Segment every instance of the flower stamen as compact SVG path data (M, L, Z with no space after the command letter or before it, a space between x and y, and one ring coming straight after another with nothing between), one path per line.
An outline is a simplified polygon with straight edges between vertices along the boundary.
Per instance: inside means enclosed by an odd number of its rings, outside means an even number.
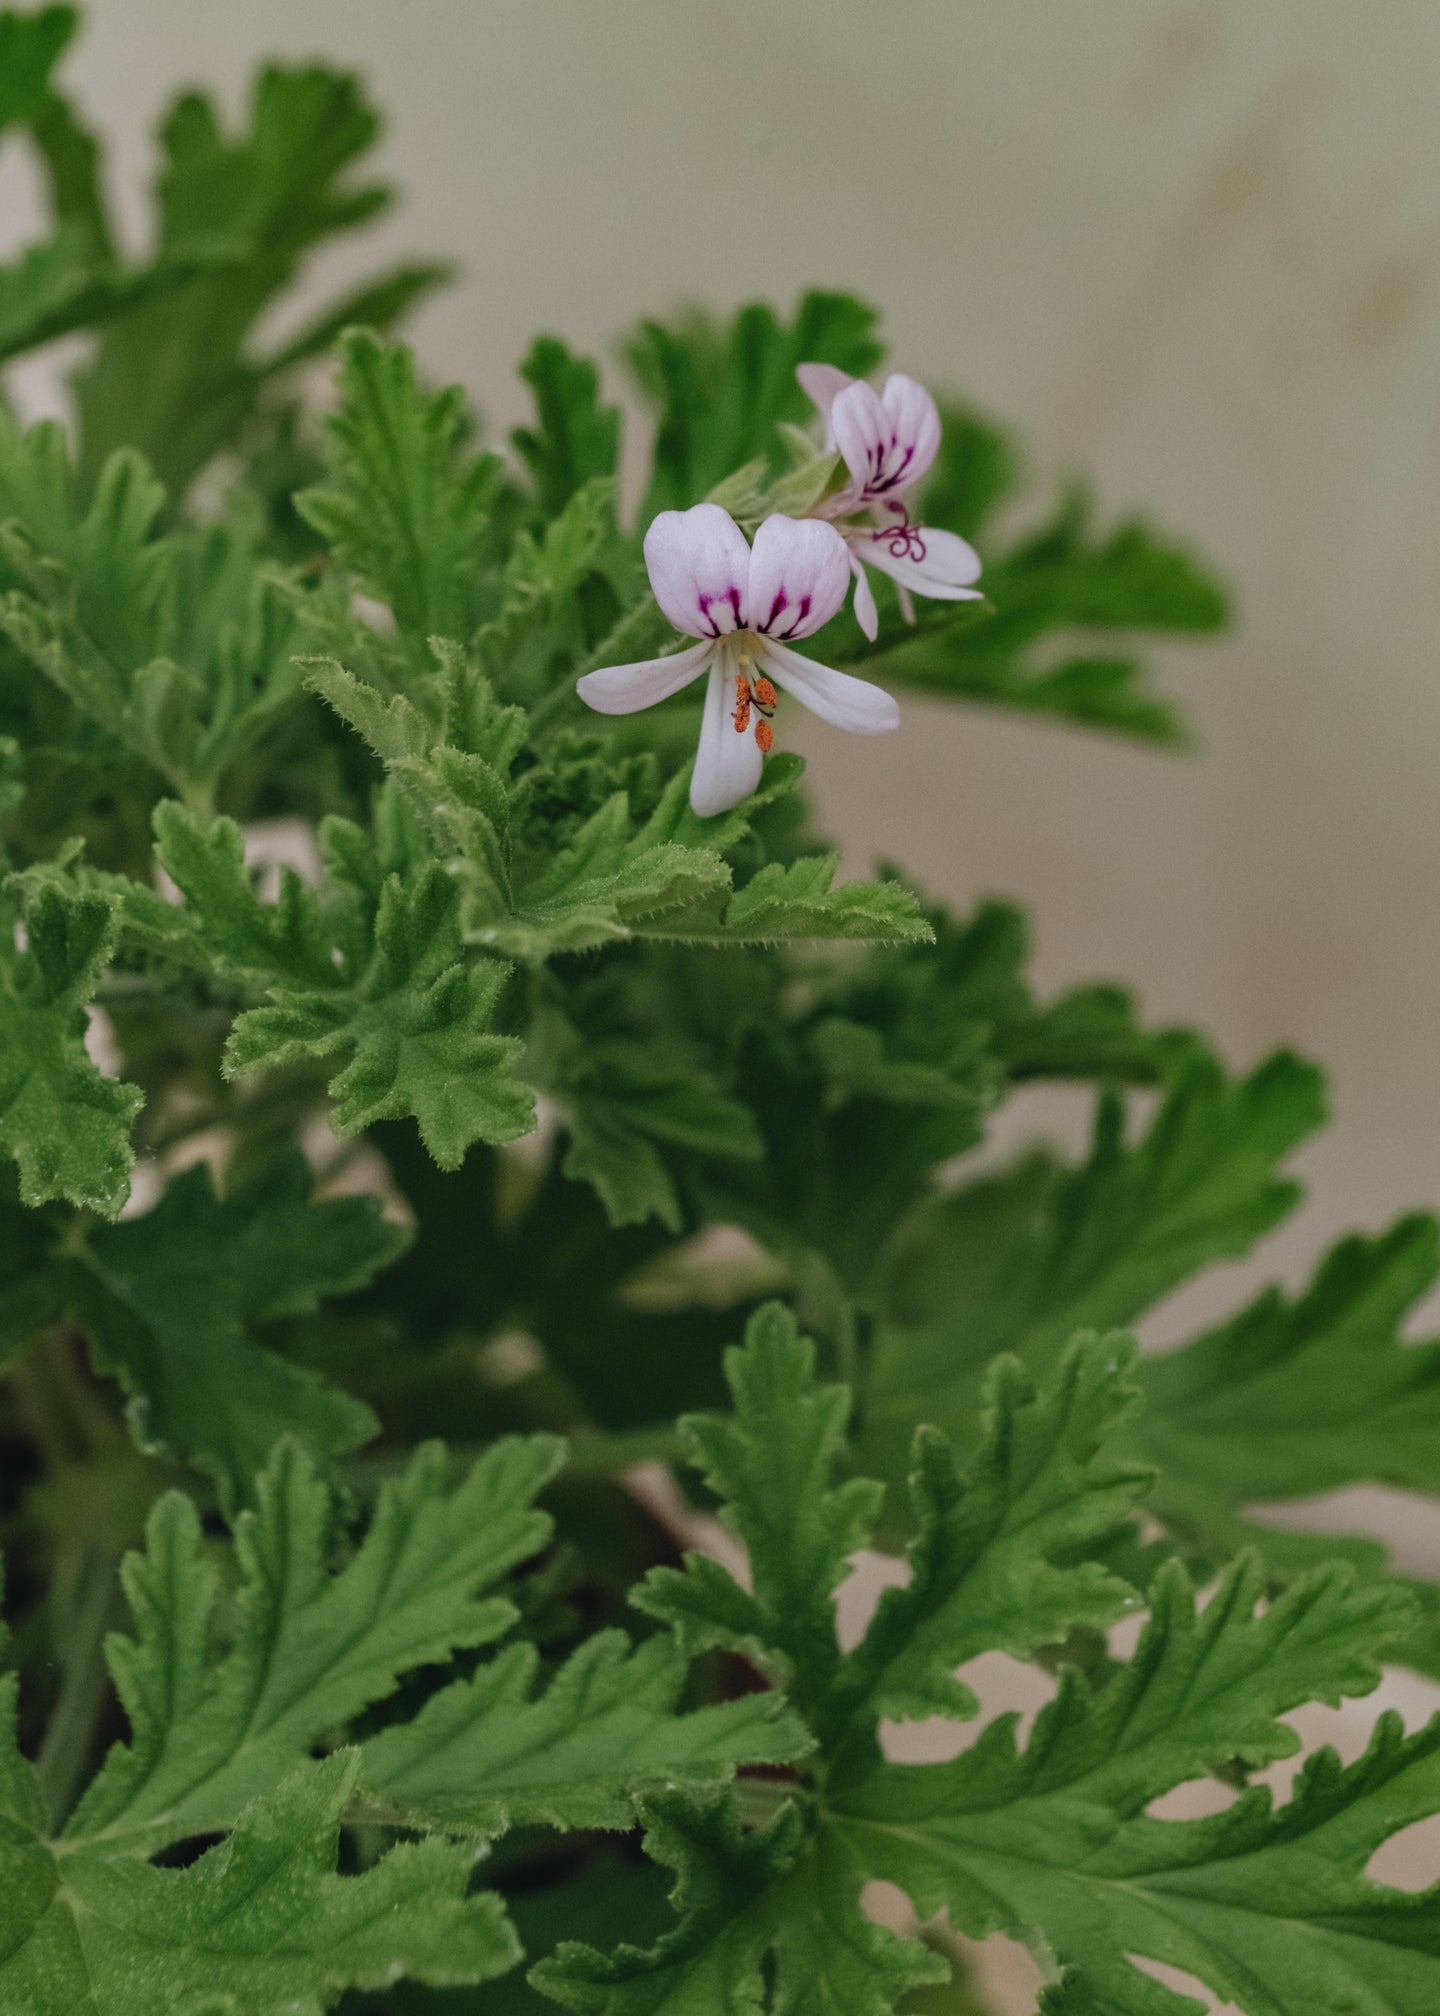
M750 724L752 698L752 690L749 681L742 672L736 676L736 703L731 717L735 731L743 734Z

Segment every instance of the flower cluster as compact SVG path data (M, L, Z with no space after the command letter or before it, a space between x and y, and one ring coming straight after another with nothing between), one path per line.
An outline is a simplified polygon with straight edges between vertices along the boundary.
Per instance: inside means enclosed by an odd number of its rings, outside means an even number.
M592 671L577 682L580 697L599 713L625 714L659 703L707 672L709 677L689 800L700 817L722 813L754 791L774 735L771 723L781 687L830 724L868 735L898 726L898 703L882 688L799 655L791 643L814 634L840 610L854 577L856 618L869 639L878 633L876 606L864 567L876 566L896 580L906 618L913 621L910 592L943 599L977 599L978 555L957 535L912 523L904 496L932 465L940 440L940 420L934 401L918 383L897 373L880 393L826 364L805 364L797 376L825 418L827 448L838 452L851 479L801 520L774 513L761 523L750 545L730 514L714 502L659 514L647 530L643 552L656 601L677 630L697 642L662 657Z

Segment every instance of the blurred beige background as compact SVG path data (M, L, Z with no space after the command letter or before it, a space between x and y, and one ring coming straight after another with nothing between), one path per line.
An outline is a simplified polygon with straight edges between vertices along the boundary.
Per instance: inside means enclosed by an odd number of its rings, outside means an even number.
M1013 891L1033 905L1044 981L1113 974L1134 980L1155 1016L1201 1019L1239 1063L1280 1041L1297 1041L1334 1068L1336 1125L1304 1163L1314 1191L1307 1225L1278 1242L1271 1263L1291 1271L1327 1231L1440 1196L1440 824L1434 783L1440 752L1440 126L1434 117L1440 14L1424 0L1049 0L822 5L820 0L484 0L97 0L69 75L115 141L116 195L139 230L152 115L177 83L204 78L235 102L258 55L326 53L364 68L392 116L384 163L407 193L401 212L311 276L316 296L389 248L457 255L465 277L424 311L415 333L432 370L465 379L500 426L524 411L510 367L539 326L603 355L635 313L698 297L720 307L817 283L852 286L883 306L897 364L1022 423L1040 475L1091 471L1110 511L1143 505L1214 558L1235 588L1243 619L1234 640L1173 653L1167 676L1197 729L1198 755L1171 758L1020 720L911 702L900 734L877 745L810 728L806 739L823 808L853 856L895 855L950 898ZM0 230L21 235L26 191L0 179Z
M1204 1022L1237 1064L1294 1041L1333 1067L1335 1126L1304 1158L1310 1208L1247 1272L1298 1274L1326 1236L1440 1197L1440 567L1440 120L1440 13L1430 0L844 0L245 0L98 0L69 75L116 142L117 193L138 230L151 116L177 83L202 78L236 101L258 55L325 53L365 68L393 118L384 163L408 194L398 215L313 274L317 297L388 249L458 255L465 274L416 324L427 366L465 381L500 427L525 410L510 368L538 327L604 355L632 317L690 297L724 308L759 294L787 302L807 284L852 286L883 306L896 365L1023 424L1040 477L1087 470L1111 513L1142 505L1213 558L1235 588L1242 619L1234 639L1171 653L1166 677L1194 723L1200 752L1171 758L1057 728L910 701L900 734L876 744L802 730L822 808L859 869L872 854L899 858L950 899L1013 892L1033 906L1044 983L1117 975L1138 985L1153 1016ZM1393 1502L1386 1521L1413 1565L1440 1563L1437 1540ZM26 189L0 170L0 237L23 234Z

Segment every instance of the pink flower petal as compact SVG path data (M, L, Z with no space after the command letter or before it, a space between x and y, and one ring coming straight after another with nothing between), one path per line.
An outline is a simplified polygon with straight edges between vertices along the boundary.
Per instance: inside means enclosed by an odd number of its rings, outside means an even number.
M764 757L755 739L753 721L741 732L734 727L734 682L723 662L712 663L690 789L690 805L698 817L710 817L725 811L752 793L759 783Z
M851 565L855 582L854 599L854 613L864 635L873 643L878 633L878 614L873 592L864 569L852 552Z
M940 420L932 398L917 382L898 374L887 380L884 398L860 380L836 396L830 413L835 442L852 477L852 493L856 503L900 498L932 464L939 444Z
M782 639L809 636L834 616L843 604L849 585L849 556L844 540L831 524L819 519L798 520L774 513L763 522L756 533L750 559L747 602L750 628Z
M896 442L910 448L911 458L902 487L908 487L926 474L934 461L941 440L941 421L935 401L927 389L905 374L893 374L887 380L881 400L890 417Z
M746 626L745 592L751 557L743 535L730 514L714 503L700 503L686 510L658 513L644 537L644 555L653 591L664 613L677 628L692 636L709 638Z
M919 594L936 599L983 599L983 592L971 586L982 570L979 557L967 542L954 533L936 528L913 526L892 531L879 530L860 550L863 560L889 574L897 582Z
M768 674L818 717L849 732L872 734L890 731L899 725L899 705L887 691L871 683L805 659L785 645L766 638L763 648L763 663Z
M831 421L831 411L835 398L855 381L847 374L830 364L808 361L797 366L796 377L803 390L821 412L826 424L826 446L831 449L835 445Z
M625 714L647 708L671 696L692 681L704 668L715 648L709 638L669 656L594 670L578 680L576 690L586 705L603 714Z

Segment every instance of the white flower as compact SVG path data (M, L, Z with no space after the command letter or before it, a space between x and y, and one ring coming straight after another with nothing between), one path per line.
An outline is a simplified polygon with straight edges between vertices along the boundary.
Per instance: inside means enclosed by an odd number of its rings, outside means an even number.
M588 705L602 713L623 714L649 707L676 693L708 669L709 680L690 792L691 807L702 817L724 812L755 790L773 735L770 722L781 686L826 722L862 734L885 732L898 726L899 709L891 695L872 684L812 662L791 649L788 640L811 636L841 608L849 585L847 548L837 529L823 521L771 515L759 526L751 548L733 518L715 503L700 503L685 511L662 511L645 534L644 553L654 595L667 618L698 643L669 656L593 671L579 679L577 690Z
M953 532L913 524L904 501L905 493L927 473L939 448L941 425L935 402L926 389L902 373L889 376L882 393L830 365L808 362L797 367L798 381L826 418L826 447L838 450L852 479L843 490L814 507L817 514L835 522L848 548L855 581L855 616L871 641L879 628L875 602L862 564L878 567L897 581L905 620L914 621L910 591L941 600L983 599L973 585L982 570L979 557L968 543Z

